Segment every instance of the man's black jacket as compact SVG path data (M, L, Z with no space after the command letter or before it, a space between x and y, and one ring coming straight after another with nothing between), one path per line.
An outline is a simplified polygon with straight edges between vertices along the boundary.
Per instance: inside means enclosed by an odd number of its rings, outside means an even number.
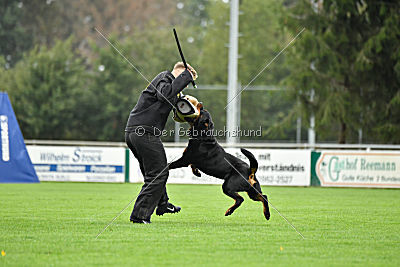
M172 109L172 105L175 105L178 98L177 95L180 92L192 81L192 77L189 71L187 69L175 79L171 72L167 71L162 72L156 76L142 93L137 103L131 112L125 130L128 132L133 130L135 126L142 126L147 131L157 135L164 129L169 114Z

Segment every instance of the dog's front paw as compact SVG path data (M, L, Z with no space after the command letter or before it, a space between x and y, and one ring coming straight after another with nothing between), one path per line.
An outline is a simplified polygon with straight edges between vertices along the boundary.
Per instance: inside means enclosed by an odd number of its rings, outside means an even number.
M195 176L200 177L201 177L201 175L200 171L196 168L197 169L193 169L193 171L192 171Z
M200 177L201 177L201 174L198 168L197 168L192 164L190 164L190 166L192 170L192 172L195 176Z

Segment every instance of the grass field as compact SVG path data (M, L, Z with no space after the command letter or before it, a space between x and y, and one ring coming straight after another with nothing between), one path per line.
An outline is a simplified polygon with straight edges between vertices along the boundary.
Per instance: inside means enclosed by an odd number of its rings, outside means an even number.
M400 266L400 190L366 189L263 187L273 204L306 236L304 240L271 208L271 221L266 221L262 214L262 204L251 201L244 193L245 203L231 216L225 217L224 212L234 202L223 194L220 186L206 185L167 185L173 203L182 205L182 213L160 217L153 216L151 225L132 225L129 221L130 207L96 240L96 235L139 192L140 184L45 183L26 185L0 184L0 249L5 251L5 256L0 256L0 265L13 266L73 265L77 266L100 265L123 265L127 266L160 265L210 265L214 266L231 265L239 266L292 265L300 266L321 265L353 265Z

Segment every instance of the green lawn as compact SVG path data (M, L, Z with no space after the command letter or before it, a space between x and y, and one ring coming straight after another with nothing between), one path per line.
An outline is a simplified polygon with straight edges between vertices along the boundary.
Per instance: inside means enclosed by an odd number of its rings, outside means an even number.
M73 265L77 266L98 265L123 265L127 266L160 265L211 265L215 266L230 265L260 266L273 265L319 266L324 265L361 265L400 266L400 190L364 189L263 187L273 205L293 223L306 236L304 240L271 208L271 221L266 221L262 214L262 204L251 201L244 193L245 201L233 215L225 217L224 212L234 202L223 194L220 186L210 185L167 185L172 202L182 207L182 213L158 217L153 215L151 225L133 225L129 223L130 207L96 240L96 235L139 191L139 184L55 183L24 185L0 184L0 250L5 250L6 256L0 256L0 265L13 266Z

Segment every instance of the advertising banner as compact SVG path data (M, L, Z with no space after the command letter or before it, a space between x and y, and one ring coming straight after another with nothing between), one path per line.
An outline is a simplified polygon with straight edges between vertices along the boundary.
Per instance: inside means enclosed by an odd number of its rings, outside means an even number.
M400 152L370 152L348 151L344 152L340 151L333 152L321 152L315 164L315 173L320 182L321 186L359 187L391 187L400 188Z
M277 150L255 149L247 149L254 154L259 163L259 167L256 176L262 185L275 185L298 186L306 186L310 185L310 170L311 166L310 157L311 152L308 150ZM179 168L171 171L168 179L168 183L203 184L222 184L223 180L207 175L201 172L201 177L194 176L190 167ZM139 165L137 161L131 153L130 158L130 182L143 182L143 177L140 171ZM174 161L180 158L185 148L165 148L167 156L168 162ZM242 154L239 148L229 148L225 151L249 163L248 159Z
M40 181L64 181L87 182L125 182L125 177L124 171L125 163L125 148L111 147L93 147L47 146L27 146L28 151L34 165L37 174Z
M275 149L268 150L266 149L247 149L253 153L257 160L259 165L256 175L257 178L262 185L289 186L310 186L311 154L311 150ZM237 149L233 155L240 158L245 161L248 162L247 158Z

